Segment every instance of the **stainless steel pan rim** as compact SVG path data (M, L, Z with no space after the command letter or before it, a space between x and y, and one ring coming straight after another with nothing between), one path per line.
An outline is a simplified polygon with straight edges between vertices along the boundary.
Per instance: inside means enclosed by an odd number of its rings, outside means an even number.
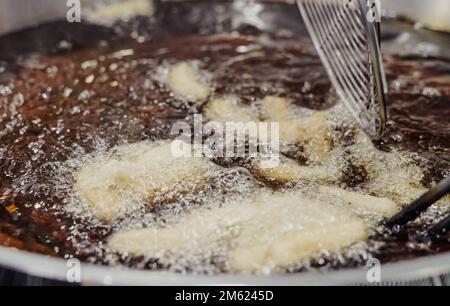
M368 271L364 267L325 272L309 272L294 274L278 274L263 276L252 276L224 274L210 276L204 275L180 274L169 272L158 272L109 267L82 263L81 268L81 283L87 285L214 285L339 285L368 284L366 276ZM382 283L397 282L404 282L429 278L450 272L450 252L441 254L392 263L386 263L381 266L381 279ZM64 259L51 257L10 248L0 247L0 265L35 276L65 281L69 268Z

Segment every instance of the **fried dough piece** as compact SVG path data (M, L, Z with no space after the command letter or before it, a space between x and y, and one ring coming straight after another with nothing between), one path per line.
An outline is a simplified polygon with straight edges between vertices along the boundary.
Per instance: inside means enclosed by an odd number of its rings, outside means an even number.
M332 148L332 143L330 127L327 121L327 117L321 112L316 112L306 120L304 124L305 128L303 139L303 141L306 145L305 147L307 154L309 160L313 162L322 162L327 159Z
M286 99L285 98L270 96L266 96L262 102L261 112L261 116L264 121L276 121L280 122L289 120L289 113Z
M332 182L336 180L337 176L329 169L323 166L301 166L294 160L281 156L279 162L276 166L268 168L263 167L261 161L257 160L252 163L252 169L259 175L271 181L282 183L305 181Z
M217 98L210 102L207 106L204 113L207 118L212 121L223 123L230 122L240 122L244 123L253 121L257 121L256 116L252 115L251 111L248 107L241 104L232 97L224 97L222 98Z
M410 167L393 169L384 173L379 174L373 178L369 185L369 188L378 194L383 194L383 195L393 199L398 203L403 204L407 204L421 196L427 189L418 183L423 176L422 170L416 166L408 166Z
M170 67L167 79L167 83L170 88L175 94L183 97L189 100L198 102L202 102L209 96L210 92L210 87L206 83L201 80L201 76L199 71L191 64L187 62L181 62L171 67Z
M216 207L212 209L202 209L182 216L177 223L171 224L167 226L161 226L145 229L137 229L116 233L109 239L108 246L114 251L131 254L135 256L145 255L152 256L166 256L172 253L186 253L186 256L192 255L193 252L201 252L213 245L215 240L221 239L227 235L227 228L234 225L247 221L252 218L255 211L255 207L247 205L232 205L225 207Z
M75 181L74 188L88 203L97 217L105 221L112 221L139 208L143 201L168 197L178 197L190 190L202 187L208 177L213 174L217 166L205 158L174 157L170 143L156 145L150 142L143 143L119 147L117 156L111 157L85 165L75 175Z
M378 197L373 196L369 195L365 195L358 193L335 187L321 186L317 189L319 194L325 194L331 197L336 197L351 205L354 209L361 210L366 213L372 213L387 218L392 216L397 213L400 207L392 200L388 198Z
M301 261L309 259L323 250L333 251L339 251L355 242L367 239L368 230L361 220L349 210L321 202L317 202L303 198L297 193L276 193L269 196L263 195L259 196L254 200L260 211L258 215L252 219L251 224L243 229L241 236L237 240L236 246L229 256L230 266L234 271L248 272L261 271L267 269L285 268Z
M299 122L295 120L290 119L289 114L289 110L287 100L283 98L271 96L266 96L263 100L260 107L261 116L262 120L266 121L277 122L280 124L280 140L284 142L292 144L299 143L304 141L305 126Z
M265 241L262 239L256 239L248 244L243 243L230 253L230 265L233 271L251 273L259 271L279 269L283 269L305 260L307 260L325 250L334 252L338 252L356 242L367 239L367 230L363 223L357 219L343 219L337 218L338 222L323 226L316 224L307 225L304 229L290 230L280 234L271 241Z

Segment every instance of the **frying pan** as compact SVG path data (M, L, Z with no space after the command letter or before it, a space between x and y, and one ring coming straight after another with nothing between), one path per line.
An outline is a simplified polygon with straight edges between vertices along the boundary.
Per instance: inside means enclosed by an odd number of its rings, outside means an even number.
M236 285L320 285L353 284L367 284L368 267L353 268L322 272L309 272L290 274L276 274L265 276L253 276L222 274L210 276L204 275L185 275L168 272L143 271L94 265L82 262L80 275L82 284L131 285ZM53 20L64 18L66 11L66 1L42 0L23 1L3 0L0 4L0 33L13 32L23 28ZM73 266L63 259L46 256L4 247L0 247L0 265L32 275L59 280L67 280L67 275ZM397 282L404 282L431 278L444 274L450 273L450 252L442 254L397 262L382 264L381 269L381 280L386 283ZM235 20L243 20L250 23L258 21L263 27L269 25L273 27L281 26L286 23L302 23L295 6L291 6L292 13L281 20L276 19L269 9L263 8L258 16L246 14L245 10L234 9L231 13ZM430 44L434 44L443 52L448 52L448 35L424 31L412 35L420 41L426 41ZM386 52L398 50L399 46L395 46L395 41L386 47ZM96 0L82 1L85 8L95 4ZM271 9L276 5L287 5L287 4L272 4ZM432 1L428 1L428 5L432 6ZM260 5L252 2L248 5ZM411 4L420 2L412 0ZM215 14L212 10L207 14Z

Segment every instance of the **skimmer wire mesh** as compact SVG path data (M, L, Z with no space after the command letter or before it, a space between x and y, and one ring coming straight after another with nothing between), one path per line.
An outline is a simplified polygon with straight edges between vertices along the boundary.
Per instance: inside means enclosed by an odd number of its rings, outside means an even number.
M385 107L386 91L386 84L380 50L379 39L379 17L376 3L371 0L297 0L298 5L304 21L321 59L338 94L354 117L368 135L375 140L383 135L386 123L386 111Z

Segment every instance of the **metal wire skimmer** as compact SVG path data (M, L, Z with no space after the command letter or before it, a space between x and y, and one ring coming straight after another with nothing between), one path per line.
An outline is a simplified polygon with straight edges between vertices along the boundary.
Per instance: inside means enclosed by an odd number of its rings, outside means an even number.
M383 135L386 124L386 103L387 89L380 48L380 22L377 5L374 0L297 0L300 11L314 44L321 59L338 94L354 117L366 133L373 139L378 139Z

